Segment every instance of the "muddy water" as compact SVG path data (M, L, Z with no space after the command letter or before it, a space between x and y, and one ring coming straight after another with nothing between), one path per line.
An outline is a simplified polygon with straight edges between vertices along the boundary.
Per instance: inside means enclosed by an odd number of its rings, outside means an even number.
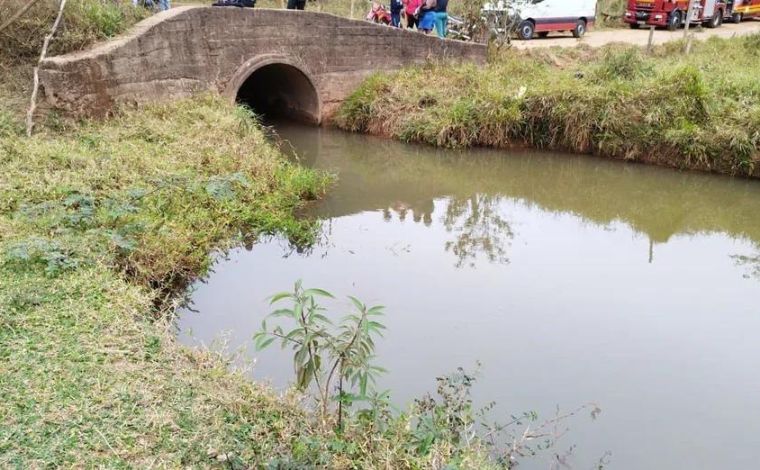
M192 305L179 319L180 339L187 344L207 344L224 337L232 348L248 346L247 357L257 360L251 376L285 388L292 375L287 355L278 349L254 353L250 338L269 309L265 297L291 287L294 281L387 306L387 334L378 346L379 362L390 371L380 385L392 389L395 402L402 404L435 388L435 376L482 362L475 397L481 403L497 400L499 413L534 410L545 416L592 401L604 410L595 422L584 416L572 421L562 446L578 445L571 459L574 468L589 469L608 450L613 469L756 468L760 465L760 264L750 259L760 253L760 183L566 155L486 151L448 152L322 129L280 125L277 131L291 142L303 164L339 173L338 187L310 210L325 220L320 244L301 253L279 237L231 252L195 290ZM331 304L342 313L349 308L343 300ZM525 468L547 468L541 458Z

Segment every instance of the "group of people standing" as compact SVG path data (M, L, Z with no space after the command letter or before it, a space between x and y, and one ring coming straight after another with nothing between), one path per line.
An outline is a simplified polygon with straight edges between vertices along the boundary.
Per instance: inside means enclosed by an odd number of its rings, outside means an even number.
M430 33L434 28L439 37L445 38L447 34L448 18L447 10L448 0L390 0L391 25L397 27L402 27L402 15L405 19L406 28L416 28L425 33Z
M367 18L380 22L380 17L377 13L382 13L382 22L394 27L416 29L428 35L434 28L439 37L446 38L448 31L448 15L447 10L448 0L390 0L390 21L388 17L388 11L380 4L373 1L373 6ZM215 0L214 6L254 7L256 0ZM156 5L162 10L169 8L169 0L133 0L136 5L140 2L152 5ZM287 9L294 10L305 10L306 0L287 0Z

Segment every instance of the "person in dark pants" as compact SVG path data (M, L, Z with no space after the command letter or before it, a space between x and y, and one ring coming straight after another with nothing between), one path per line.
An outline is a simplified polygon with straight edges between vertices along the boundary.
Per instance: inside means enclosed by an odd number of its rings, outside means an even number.
M418 25L419 11L422 4L422 0L402 0L405 6L405 15L407 24L407 28L412 29Z
M304 10L305 8L306 0L288 0L287 7L287 9L294 10Z
M404 6L402 0L391 0L390 2L391 22L392 27L401 27L401 13Z

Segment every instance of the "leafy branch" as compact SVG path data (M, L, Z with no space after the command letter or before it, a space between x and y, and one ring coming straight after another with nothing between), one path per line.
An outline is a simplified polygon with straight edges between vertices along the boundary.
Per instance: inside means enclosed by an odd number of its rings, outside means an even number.
M337 428L343 427L344 406L350 406L353 402L367 400L377 376L386 371L374 364L375 336L381 336L385 326L376 318L383 315L383 306L369 307L354 297L349 297L354 311L346 316L336 325L325 315L326 309L316 301L320 298L335 298L331 293L321 289L304 289L299 280L295 285L293 292L284 292L274 295L270 301L271 306L287 300L291 303L291 307L274 310L262 323L261 330L252 337L258 350L264 349L276 340L280 340L282 349L289 348L293 349L293 362L297 389L305 392L312 384L316 387L323 423L330 419L331 403L335 403ZM296 324L287 333L280 324L269 330L266 319L281 318ZM356 393L350 392L357 387Z

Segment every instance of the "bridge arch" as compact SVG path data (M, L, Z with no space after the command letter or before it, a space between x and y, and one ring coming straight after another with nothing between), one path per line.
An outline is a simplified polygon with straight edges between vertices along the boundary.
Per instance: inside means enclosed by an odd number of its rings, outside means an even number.
M304 67L286 56L275 54L268 54L253 58L240 66L233 76L227 87L226 94L232 101L247 105L259 114L271 117L285 117L316 124L321 123L321 100L313 80Z

